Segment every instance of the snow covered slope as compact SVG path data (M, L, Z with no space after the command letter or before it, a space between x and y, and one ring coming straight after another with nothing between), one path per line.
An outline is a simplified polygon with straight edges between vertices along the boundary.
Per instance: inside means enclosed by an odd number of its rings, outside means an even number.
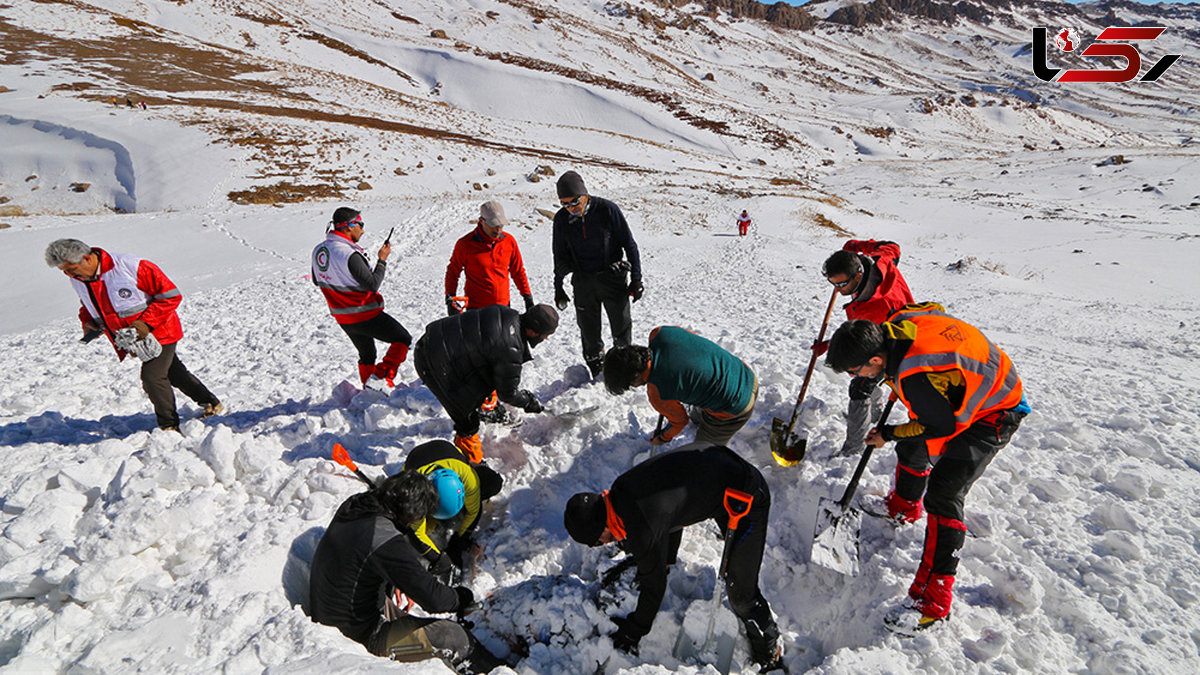
M391 396L351 395L355 356L308 279L308 254L338 204L363 209L370 252L395 225L393 261L383 290L390 312L417 335L443 312L441 282L453 241L467 231L486 198L504 202L539 301L553 297L549 221L537 210L554 207L553 177L570 168L625 210L642 250L647 296L633 307L637 341L662 324L683 325L717 341L754 367L762 384L756 415L731 446L764 470L775 498L761 588L779 616L792 673L997 672L1191 673L1200 670L1200 422L1198 168L1196 6L988 4L994 20L943 23L904 13L862 28L822 20L803 32L669 2L378 0L368 3L121 0L45 0L0 6L0 225L9 255L0 272L0 447L0 664L15 672L374 672L383 664L334 630L312 624L303 613L308 558L337 505L360 485L326 458L340 441L369 474L396 471L416 443L451 435L451 423L407 363ZM807 563L818 497L841 495L855 460L830 456L843 440L846 378L818 369L799 423L811 435L809 457L794 470L775 466L766 443L772 417L789 416L829 292L819 264L849 236L897 240L913 293L980 327L1013 357L1035 411L967 498L969 527L952 622L913 641L890 636L879 620L904 592L919 559L922 530L865 522L861 575L847 580ZM561 507L574 491L600 489L652 450L646 440L656 416L640 394L612 397L584 375L571 311L557 334L536 349L522 382L557 411L599 406L576 421L530 415L519 428L484 427L484 453L507 481L481 527L487 554L471 587L489 599L476 619L479 636L500 652L517 635L534 642L518 673L589 673L608 652L607 626L584 597L611 554L571 544L561 526ZM45 244L65 235L156 260L183 290L181 357L231 409L203 422L183 398L183 436L157 432L134 365L118 363L104 343L78 344L77 303L64 277L41 261ZM1031 74L1030 27L1068 25L1095 36L1110 8L1121 22L1158 21L1169 30L1147 54L1184 54L1158 84L1070 86L1041 83ZM688 531L662 610L637 659L609 663L636 672L704 672L703 657L680 663L671 654L678 630L702 631L721 547L709 526ZM859 491L869 501L887 492L895 457L877 452ZM734 237L742 208L755 220L750 237ZM444 672L432 663L391 667L402 672Z

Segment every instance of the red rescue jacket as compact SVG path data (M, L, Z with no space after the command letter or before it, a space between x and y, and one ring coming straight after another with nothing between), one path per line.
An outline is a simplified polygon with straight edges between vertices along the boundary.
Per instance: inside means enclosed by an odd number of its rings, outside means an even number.
M510 274L521 295L532 295L519 248L513 236L503 232L498 239L489 239L478 225L475 230L459 239L456 243L447 267L445 279L445 293L452 296L457 294L458 280L464 269L466 274L464 290L468 300L467 309L476 309L495 304L508 306L510 299L509 282Z
M159 343L165 345L179 341L184 334L176 311L182 300L179 290L155 263L128 255L118 254L114 256L99 248L92 248L100 258L99 277L96 281L88 282L72 279L72 284L81 300L79 315L83 327L92 322L99 324L111 342L115 332L139 320L146 323ZM127 354L113 346L122 360Z
M891 314L902 307L914 302L913 295L896 265L900 258L900 247L891 241L877 241L873 240L849 240L842 249L870 257L876 267L877 282L873 289L862 289L871 293L865 297L858 296L844 307L848 320L864 319L878 324L886 321ZM865 279L860 283L867 283L869 279Z

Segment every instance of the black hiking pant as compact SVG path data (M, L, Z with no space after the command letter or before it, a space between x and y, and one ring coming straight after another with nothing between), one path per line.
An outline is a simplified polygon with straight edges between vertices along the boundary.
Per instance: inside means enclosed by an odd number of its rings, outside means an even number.
M601 306L607 314L614 346L629 346L632 342L631 304L625 273L606 270L596 273L573 273L572 280L576 318L581 335L582 353L586 363L599 362L603 357L605 346L601 334Z
M216 404L219 400L186 367L176 355L177 342L162 346L162 353L157 357L142 364L141 373L142 385L154 408L157 425L161 428L173 427L178 429L179 423L174 388L178 389L199 405Z
M359 354L359 364L375 366L377 358L376 340L391 344L399 342L410 346L412 342L412 338L409 332L395 319L385 312L365 321L357 323L339 325L349 337Z
M897 472L896 493L905 500L918 501L924 493L924 505L928 514L926 538L922 566L924 572L952 576L956 574L959 551L965 542L965 496L1000 450L1009 443L1025 414L1007 409L981 419L946 443L943 453L932 467L925 443L921 441L898 442L896 448L900 466Z
M745 624L751 620L756 626L746 625L748 635L753 637L755 628L759 632L770 630L777 632L769 605L760 592L758 580L765 545L771 497L768 486L759 473L756 486L748 486L742 490L753 496L753 501L750 511L740 519L737 530L727 532L727 517L723 515L720 523L722 534L733 539L726 564L725 579L726 591L730 606L736 616Z

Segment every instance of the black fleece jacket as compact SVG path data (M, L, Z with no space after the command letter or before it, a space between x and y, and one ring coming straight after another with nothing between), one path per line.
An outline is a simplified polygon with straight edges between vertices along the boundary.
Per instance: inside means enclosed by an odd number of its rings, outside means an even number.
M427 612L440 613L459 610L460 598L453 588L442 583L427 571L409 538L411 534L407 528L398 528L370 491L352 496L341 505L319 543L312 562L310 578L310 608L312 618L319 623L336 627L348 637L365 645L382 620L382 599L390 587L397 588Z

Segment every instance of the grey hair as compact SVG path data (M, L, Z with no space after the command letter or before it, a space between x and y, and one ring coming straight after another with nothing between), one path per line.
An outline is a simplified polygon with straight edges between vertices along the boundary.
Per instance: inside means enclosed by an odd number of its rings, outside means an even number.
M45 252L45 260L48 266L58 268L67 263L74 264L79 263L84 257L92 252L92 248L81 240L68 238L56 240L49 244Z

